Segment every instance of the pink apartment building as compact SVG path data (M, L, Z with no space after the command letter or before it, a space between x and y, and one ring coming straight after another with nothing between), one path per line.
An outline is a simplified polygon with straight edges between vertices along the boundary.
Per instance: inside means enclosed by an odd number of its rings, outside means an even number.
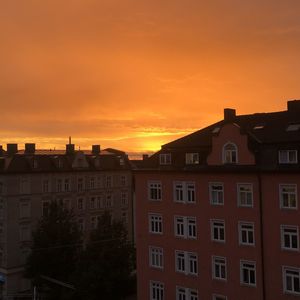
M299 210L300 166L298 156L300 149L300 100L288 101L288 107L286 111L237 116L234 109L225 109L223 120L182 138L162 146L161 150L149 158L144 160L142 165L135 173L136 195L136 230L138 293L138 300L254 300L300 299L300 255L299 238L300 216Z

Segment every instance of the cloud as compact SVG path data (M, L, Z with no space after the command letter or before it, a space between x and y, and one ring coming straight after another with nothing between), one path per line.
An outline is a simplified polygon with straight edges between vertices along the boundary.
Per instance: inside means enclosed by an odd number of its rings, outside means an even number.
M81 0L25 0L0 1L0 32L1 36L0 59L0 98L2 117L1 135L3 141L34 137L41 141L50 137L56 146L59 140L64 145L63 136L72 135L83 141L88 138L110 141L117 147L126 150L134 146L142 148L138 141L148 145L163 142L222 118L223 107L235 107L241 113L284 109L286 98L297 98L299 94L298 80L300 73L298 54L300 50L300 2L295 0L279 1L241 1L233 0L201 1L191 0L187 1Z

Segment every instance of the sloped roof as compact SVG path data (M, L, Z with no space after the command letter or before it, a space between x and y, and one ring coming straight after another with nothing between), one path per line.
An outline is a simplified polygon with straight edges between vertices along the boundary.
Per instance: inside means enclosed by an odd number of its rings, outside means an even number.
M283 112L261 113L257 113L253 114L236 116L230 121L240 126L242 131L248 134L253 139L260 143L271 143L294 142L300 142L300 112L290 111L281 111ZM191 134L166 144L162 146L162 149L190 147L209 147L211 144L211 138L213 134L213 131L227 123L229 121L223 120L195 132ZM287 130L291 124L299 124L299 129L291 131Z

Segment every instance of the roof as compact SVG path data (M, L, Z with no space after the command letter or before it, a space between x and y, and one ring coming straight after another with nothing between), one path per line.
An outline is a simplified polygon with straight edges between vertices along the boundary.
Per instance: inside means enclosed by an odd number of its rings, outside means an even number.
M231 122L236 123L241 129L244 132L251 138L255 140L259 143L271 143L294 142L300 142L300 112L288 111L281 111L283 112L263 113L257 113L253 114L236 116L230 120ZM211 137L217 130L229 121L227 120L223 120L176 140L162 146L163 149L189 147L209 147L211 144ZM296 130L289 130L290 128Z

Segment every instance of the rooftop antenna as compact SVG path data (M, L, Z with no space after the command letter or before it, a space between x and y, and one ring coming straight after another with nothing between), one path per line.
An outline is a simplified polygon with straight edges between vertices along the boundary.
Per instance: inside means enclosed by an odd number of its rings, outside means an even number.
M69 136L69 144L71 144L71 136Z

